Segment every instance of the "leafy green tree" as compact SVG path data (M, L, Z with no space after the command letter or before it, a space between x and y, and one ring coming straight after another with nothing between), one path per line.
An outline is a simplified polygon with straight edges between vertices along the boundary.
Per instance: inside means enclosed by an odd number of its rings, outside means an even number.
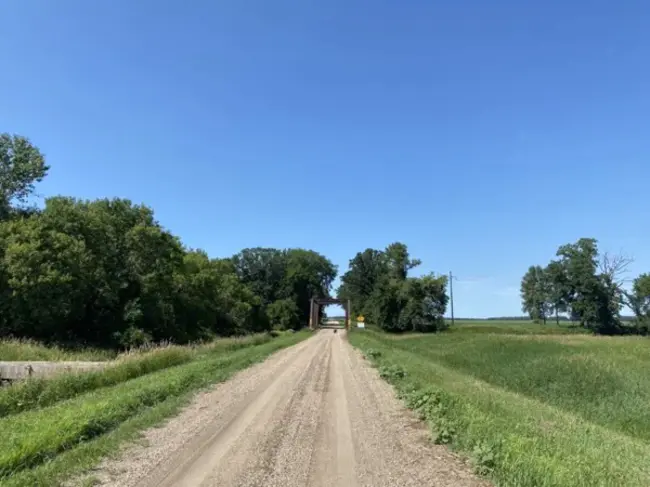
M565 313L569 311L570 289L566 274L565 269L561 262L557 261L551 261L544 270L546 276L547 290L549 303L554 312L557 324L559 325L560 317L560 313Z
M389 275L392 278L404 281L407 277L410 270L420 265L421 261L418 259L411 259L406 245L400 242L396 242L389 245L384 252Z
M264 307L280 298L281 293L286 272L287 256L285 251L271 248L249 248L243 250L234 256L232 260L236 273L243 283L249 287L255 295L259 296Z
M350 260L348 269L341 279L342 283L338 290L338 295L339 299L350 301L353 315L367 314L366 305L376 286L380 278L386 274L386 261L384 252L369 248L361 252L357 253L355 257Z
M6 219L12 213L12 203L24 204L35 189L35 183L40 182L45 176L49 169L40 151L27 138L2 132L0 136L0 220Z
M577 316L584 327L603 334L614 334L620 332L620 325L619 312L621 305L620 293L611 276L598 272L599 266L599 259L597 241L592 238L582 238L575 243L562 246L558 249L557 255L565 271L569 299L568 303L573 313Z
M8 287L11 291L9 301L5 307L6 316L10 315L9 324L5 325L5 333L46 340L51 339L62 341L75 340L77 327L70 327L70 323L80 323L85 316L87 300L90 294L93 271L92 256L83 241L58 229L49 227L41 218L31 218L2 225L5 246L2 265Z
M274 302L269 305L267 310L270 322L273 326L283 330L298 329L300 328L301 322L300 310L293 299L286 298Z
M633 292L636 299L636 309L639 315L650 318L650 274L646 273L636 278L633 284Z
M240 280L249 287L254 294L260 297L262 306L268 314L268 307L274 302L287 299L293 300L299 311L299 319L302 326L308 324L309 318L310 302L313 297L329 297L330 289L337 272L336 267L325 257L315 251L300 249L291 249L283 250L264 248L244 249L231 259Z
M522 279L521 285L522 311L527 312L533 321L541 321L546 325L546 320L551 308L551 288L547 274L541 266L531 266Z
M183 250L181 244L176 238L156 225L147 226L137 225L130 230L126 235L127 256L126 261L131 284L138 290L138 297L142 312L141 327L145 330L149 330L155 340L165 340L186 341L188 337L176 325L176 318L173 304L174 300L174 275L178 268L182 266Z
M384 330L390 332L399 332L404 331L404 321L400 321L400 314L406 302L406 300L402 292L402 281L391 279L386 276L382 276L377 282L369 299L366 305L366 314L370 320L370 322L379 326Z
M448 300L446 291L447 281L447 276L436 276L431 274L418 278L408 278L402 285L402 295L403 303L399 318L400 329L421 332L433 332L442 330L447 327L444 317Z
M300 322L303 327L309 323L310 303L312 298L329 297L332 284L337 274L337 268L324 256L314 251L301 249L291 249L286 252L286 271L283 281L281 298L292 298L300 311Z
M556 253L558 259L554 260L544 270L539 266L531 266L522 280L521 292L523 309L535 320L545 319L550 310L555 309L557 320L560 312L569 313L572 321L577 320L584 327L601 334L614 334L623 332L619 315L624 295L618 276L629 262L628 258L611 257L606 254L601 258L598 251L597 240L590 238L583 238L574 243L561 246Z
M405 244L397 242L389 245L384 251L369 249L357 254L350 262L349 268L342 278L342 283L338 291L339 298L351 300L353 313L362 313L373 323L390 332L418 331L425 332L437 331L445 328L444 314L448 300L446 292L447 278L429 275L418 278L408 277L409 271L421 263L419 259L412 259Z
M631 292L625 293L626 303L634 312L636 319L636 326L639 333L648 334L650 331L650 274L646 273L640 275L634 280Z
M226 260L217 259L213 261L222 276L218 297L226 312L229 321L232 325L230 333L219 331L218 334L238 334L255 333L270 330L270 324L260 297L253 293L251 289L243 283L235 273L229 271L229 267Z
M342 277L338 293L339 299L350 300L353 314L362 314L370 316L376 308L377 302L377 297L373 290L379 287L386 287L384 280L395 280L401 282L406 280L410 270L421 264L420 260L411 258L406 245L400 242L394 242L381 251L369 248L359 253L350 261L348 270ZM374 292L376 297L372 298Z
M174 276L174 307L176 322L177 334L181 334L188 339L207 339L217 335L232 335L236 326L228 316L225 300L221 297L224 277L219 264L209 258L205 252L198 250L186 252L183 258L182 267L176 269Z

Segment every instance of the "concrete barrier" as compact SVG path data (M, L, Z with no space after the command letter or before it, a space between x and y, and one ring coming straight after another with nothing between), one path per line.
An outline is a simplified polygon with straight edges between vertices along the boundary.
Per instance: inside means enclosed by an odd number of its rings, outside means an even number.
M49 378L62 373L77 373L96 370L102 370L109 366L111 362L87 362L71 361L59 362L37 361L8 361L6 362L0 362L0 380L10 380L8 381L20 380L32 377L39 378Z

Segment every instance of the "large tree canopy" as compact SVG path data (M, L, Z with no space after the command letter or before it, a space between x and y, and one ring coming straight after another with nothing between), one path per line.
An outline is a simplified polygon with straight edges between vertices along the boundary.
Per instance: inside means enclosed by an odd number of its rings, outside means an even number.
M300 249L287 249L283 250L264 248L245 249L232 258L238 277L260 297L264 308L271 306L273 318L281 322L278 326L285 327L292 323L291 327L308 325L311 298L329 297L332 283L337 273L336 267L325 257L315 251ZM295 312L295 317L287 317ZM289 300L294 305L288 305Z
M286 251L270 248L251 248L243 250L232 258L237 275L261 299L263 304L267 305L281 298L281 291L286 269Z
M88 201L57 197L47 199L43 210L25 218L13 219L0 224L0 277L2 284L0 333L63 342L79 342L111 346L130 346L149 340L172 340L178 342L265 330L274 325L285 328L296 328L308 322L309 306L311 297L327 297L337 269L329 260L316 252L300 249L247 249L230 259L210 259L204 251L184 249L180 241L156 222L151 209L121 199Z
M58 197L47 200L43 211L30 217L5 223L2 228L5 243L3 265L7 284L12 291L9 307L13 333L60 340L80 340L95 343L119 342L127 327L143 329L154 338L184 338L176 325L172 303L174 274L181 267L184 251L178 240L159 226L148 208L134 205L125 200L80 201L69 198Z
M396 332L409 331L437 331L445 328L444 314L448 300L446 289L447 280L446 276L427 275L419 278L408 277L408 272L420 264L419 259L411 259L406 245L398 242L389 245L384 251L368 249L357 254L350 262L348 271L342 276L338 295L340 299L349 300L352 304L352 313L363 314L373 323L388 331Z
M35 183L44 177L48 169L39 150L23 137L0 135L0 290L0 336L10 335L64 343L82 343L112 347L137 345L150 340L170 340L181 343L210 337L264 331L271 327L296 328L307 323L310 298L328 296L337 269L330 261L316 252L300 249L246 249L230 259L213 259L201 250L186 249L178 239L156 221L152 209L123 199L79 200L67 197L48 198L41 210L17 211L33 192Z

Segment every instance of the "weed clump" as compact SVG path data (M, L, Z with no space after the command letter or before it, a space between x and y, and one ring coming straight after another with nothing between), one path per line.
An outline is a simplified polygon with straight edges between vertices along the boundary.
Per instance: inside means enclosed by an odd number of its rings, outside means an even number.
M379 369L379 375L384 379L390 382L396 382L406 377L406 372L401 366L397 365L389 365L387 366L381 366Z
M379 350L373 349L372 348L365 351L364 355L367 359L374 360L375 360L381 356L381 352Z

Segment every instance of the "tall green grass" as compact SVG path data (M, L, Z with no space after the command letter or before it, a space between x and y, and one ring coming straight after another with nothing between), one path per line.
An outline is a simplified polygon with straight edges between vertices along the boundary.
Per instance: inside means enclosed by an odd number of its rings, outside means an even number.
M117 351L89 348L79 348L69 349L56 346L48 346L36 341L24 339L0 339L0 361L100 361L111 360L117 356Z
M225 338L221 338L210 342L191 345L191 347L197 350L199 354L208 354L226 351L234 351L242 348L246 348L253 345L258 345L266 343L273 339L275 336L269 333L260 333L241 337ZM285 335L288 333L282 333L278 335Z
M285 335L271 341L230 351L214 356L208 354L192 362L162 370L109 387L102 388L46 408L25 412L0 419L3 447L0 451L0 485L37 485L46 478L53 485L68 474L78 470L76 464L88 466L100 457L97 450L89 449L74 462L65 461L58 469L56 475L43 477L43 472L51 472L50 463L55 462L65 452L73 452L84 445L113 431L129 421L137 421L137 417L159 407L161 411L167 411L165 404L172 398L183 396L191 391L228 378L232 373L263 359L276 350L297 343L310 335L306 332L290 335ZM76 458L71 454L64 458ZM91 455L92 460L83 455ZM42 479L35 483L34 478Z
M66 348L55 345L47 345L30 339L0 339L0 361L105 361L128 356L138 355L162 348L166 349L174 345L170 343L158 343L150 344L124 351L100 349L88 347ZM257 343L262 343L269 340L271 335L264 333L240 337L228 338L222 338L206 343L195 343L183 346L199 351L214 350L232 350Z
M650 381L645 374L650 358L649 344L642 338L604 338L585 336L527 336L480 334L444 334L396 339L375 332L356 332L349 339L379 366L383 376L394 384L405 401L431 423L436 440L449 443L472 456L480 472L490 474L498 485L535 486L650 486L650 466L645 459L650 455L650 415L646 412L650 391Z

